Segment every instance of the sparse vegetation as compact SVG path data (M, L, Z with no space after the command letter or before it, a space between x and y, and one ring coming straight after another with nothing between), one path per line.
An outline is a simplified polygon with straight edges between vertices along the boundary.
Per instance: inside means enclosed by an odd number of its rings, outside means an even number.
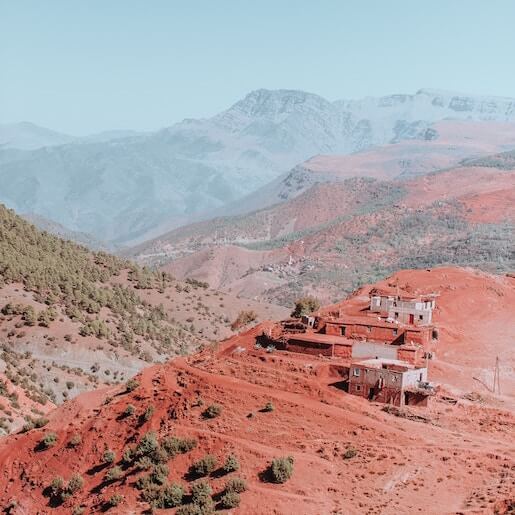
M126 390L127 392L131 392L138 388L140 384L136 379L133 378L128 380L125 386L126 386Z
M273 404L271 403L273 402L267 402L262 410L264 412L273 412L274 410L275 409Z
M270 477L273 482L278 483L285 483L291 476L293 472L294 459L291 456L274 459L269 469Z
M247 490L247 485L244 479L236 477L237 478L231 478L226 482L225 487L225 491L228 492L232 492L241 493Z
M43 438L40 440L39 447L42 449L48 449L54 446L57 442L58 438L57 434L53 432L50 432L45 434Z
M253 322L257 319L257 312L250 310L248 311L240 311L237 317L231 325L231 329L234 331L243 327Z
M240 496L237 492L233 491L229 491L224 493L220 501L221 507L225 509L230 509L238 507L241 501Z
M320 308L320 302L315 298L310 296L306 296L299 299L295 302L295 306L293 311L291 315L293 317L300 317L305 315L309 315Z
M357 450L354 448L350 447L346 449L346 450L343 454L343 458L346 459L350 459L356 456L357 454Z
M115 452L109 449L106 449L104 452L102 457L103 463L107 464L111 464L115 461L116 457Z
M202 458L192 464L190 468L190 472L195 476L200 477L207 476L215 470L217 464L217 460L213 455L207 454Z
M222 410L222 406L218 404L210 404L203 413L203 417L208 419L212 419L217 417L221 414Z
M230 454L227 458L223 466L223 469L225 473L230 473L239 470L240 466L239 462L237 458L234 454Z
M110 507L115 507L122 503L124 499L124 497L120 494L114 494L108 499L107 504Z
M123 473L122 469L118 466L115 466L110 469L107 472L105 477L107 481L113 481L117 480L122 477Z

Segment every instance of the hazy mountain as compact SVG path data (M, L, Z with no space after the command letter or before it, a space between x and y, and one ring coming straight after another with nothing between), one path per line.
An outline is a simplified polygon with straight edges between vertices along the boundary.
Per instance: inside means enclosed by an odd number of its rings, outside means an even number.
M105 141L78 142L23 152L0 151L0 179L3 185L0 200L22 212L33 212L61 223L72 230L89 233L104 241L126 243L140 240L151 231L162 226L169 228L237 200L278 177L297 164L316 154L345 154L406 138L427 141L438 139L439 134L431 125L436 121L446 119L515 122L515 99L472 97L422 89L414 95L397 95L353 101L329 101L317 95L293 90L257 90L211 119L187 120L158 132Z
M34 124L29 122L22 122L10 124L0 124L0 148L13 148L25 150L31 150L47 146L60 145L74 141L74 137L69 135L57 132Z

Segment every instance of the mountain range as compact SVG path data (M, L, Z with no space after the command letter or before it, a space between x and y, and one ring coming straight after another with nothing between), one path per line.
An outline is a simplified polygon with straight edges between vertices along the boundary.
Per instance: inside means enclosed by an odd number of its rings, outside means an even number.
M424 89L412 95L397 95L353 101L341 100L332 102L314 94L292 90L260 90L252 92L225 111L209 119L187 119L166 129L144 134L107 133L107 135L76 140L50 131L37 138L41 131L22 123L16 137L6 136L5 126L0 133L0 178L2 185L0 201L22 213L41 216L63 226L69 231L90 234L94 239L120 245L135 243L196 219L208 218L212 213L238 203L246 196L285 175L298 164L315 155L347 154L362 151L373 146L412 140L424 142L438 140L439 132L433 123L447 119L512 124L515 120L515 100L506 98L478 97Z

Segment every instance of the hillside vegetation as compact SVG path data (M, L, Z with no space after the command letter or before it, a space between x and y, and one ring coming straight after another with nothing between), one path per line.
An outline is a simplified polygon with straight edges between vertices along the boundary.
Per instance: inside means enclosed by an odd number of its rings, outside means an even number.
M44 406L47 401L60 402L100 383L118 382L137 372L145 363L164 360L168 357L187 353L204 343L231 334L230 326L240 309L250 307L257 311L256 317L268 317L267 307L240 301L209 289L208 284L190 279L181 283L165 272L155 272L103 252L92 252L81 246L40 231L0 204L0 314L1 336L0 373L4 373L7 381L0 393L7 400L3 407L5 424L9 426L26 413L23 406L11 403L14 389L20 389L31 400Z

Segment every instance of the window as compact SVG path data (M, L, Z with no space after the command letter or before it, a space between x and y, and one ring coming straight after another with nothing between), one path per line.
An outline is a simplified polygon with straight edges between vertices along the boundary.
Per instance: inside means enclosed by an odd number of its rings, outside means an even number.
M369 332L370 333L372 329L371 326L367 326L367 332Z
M359 391L361 390L361 386L360 385L356 385L356 390Z
M346 335L346 326L341 326L341 335L344 336Z
M399 315L398 311L397 313L396 311L395 313L394 316L395 314L395 319L398 319Z
M360 369L358 368L354 368L353 370L353 374L355 377L359 377L360 375Z
M419 315L419 320L422 321L423 319L423 315Z
M397 336L398 332L398 329L394 329L392 330L393 332L393 336Z

